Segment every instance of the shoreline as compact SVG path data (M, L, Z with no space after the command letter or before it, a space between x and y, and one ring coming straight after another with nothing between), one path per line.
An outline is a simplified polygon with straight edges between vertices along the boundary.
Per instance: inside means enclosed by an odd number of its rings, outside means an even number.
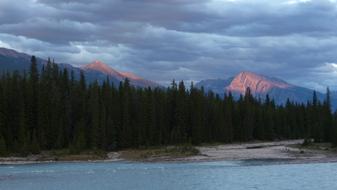
M334 149L328 148L329 146L325 144L314 147L305 147L301 146L303 140L287 140L283 141L263 142L234 143L230 144L205 145L192 147L199 151L195 155L189 152L186 154L178 154L175 152L167 152L168 147L164 148L165 152L161 149L140 149L124 150L117 152L108 152L104 158L97 155L88 154L80 155L66 155L65 159L60 159L54 155L49 155L44 152L44 153L37 155L32 155L25 157L0 157L0 165L13 165L36 164L83 162L95 163L96 162L136 162L145 163L176 162L181 163L204 162L227 161L239 161L244 163L255 164L261 163L290 164L323 163L337 162L337 151Z

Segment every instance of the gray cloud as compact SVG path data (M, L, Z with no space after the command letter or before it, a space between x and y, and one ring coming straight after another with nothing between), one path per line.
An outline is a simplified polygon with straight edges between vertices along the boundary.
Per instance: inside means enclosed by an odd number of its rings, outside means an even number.
M74 64L84 64L96 59L100 59L115 68L136 73L147 78L167 84L172 79L191 81L196 81L207 78L223 78L231 76L243 70L248 70L285 79L298 85L324 90L327 85L337 90L334 80L337 76L336 67L332 64L337 62L337 22L337 3L333 0L302 1L298 0L279 1L261 0L246 1L242 0L164 0L160 1L152 0L99 0L95 1L83 0L19 0L14 2L9 0L1 0L0 5L0 45L12 48L45 57L51 56L60 62L66 62Z

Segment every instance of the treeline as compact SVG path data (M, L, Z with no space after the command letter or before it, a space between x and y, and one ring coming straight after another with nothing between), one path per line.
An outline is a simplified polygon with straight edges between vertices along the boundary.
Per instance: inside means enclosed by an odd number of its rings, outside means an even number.
M41 71L38 71L35 57L33 55L30 71L25 74L16 72L4 74L0 80L0 154L19 153L24 154L41 152L41 150L68 149L75 152L88 149L111 150L159 145L190 144L198 144L208 142L218 142L227 143L240 141L306 138L312 138L319 142L336 142L337 136L337 116L330 111L330 103L329 90L325 102L319 102L314 92L312 101L305 104L296 104L289 101L283 106L278 106L267 96L264 101L255 99L248 88L245 95L236 100L229 94L222 98L210 92L206 93L203 89L198 89L192 86L186 88L183 82L172 82L171 86L166 89L136 88L130 85L127 79L118 86L114 86L108 79L100 85L96 82L87 85L83 73L78 81L76 80L73 73L65 69L61 70L58 65L50 62L44 65Z

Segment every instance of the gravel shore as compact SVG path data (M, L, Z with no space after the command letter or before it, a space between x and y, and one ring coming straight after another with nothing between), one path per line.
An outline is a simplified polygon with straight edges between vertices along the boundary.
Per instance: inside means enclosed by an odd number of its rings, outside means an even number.
M288 140L284 141L262 142L239 143L215 145L204 145L195 147L199 152L199 154L190 156L181 156L177 157L168 155L162 156L159 155L151 157L151 156L139 159L131 159L123 155L129 150L118 152L109 152L104 159L87 159L86 157L76 160L77 159L67 160L61 160L62 162L77 161L103 162L126 161L153 162L189 162L212 161L276 161L279 163L305 163L328 162L337 162L337 152L327 148L317 148L301 147L303 140ZM61 162L59 160L51 158L48 160L44 154L43 160L41 160L41 155L34 155L26 157L0 157L0 165L17 164L29 164L40 163ZM137 151L132 150L135 155Z

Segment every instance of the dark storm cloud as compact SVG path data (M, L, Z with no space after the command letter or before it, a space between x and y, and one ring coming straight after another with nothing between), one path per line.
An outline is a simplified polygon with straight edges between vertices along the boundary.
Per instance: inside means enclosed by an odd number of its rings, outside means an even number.
M337 77L337 26L336 22L337 14L337 3L332 0L289 0L281 1L259 0L248 1L242 0L101 0L94 1L84 0L20 0L16 1L0 0L0 45L36 54L45 57L52 56L62 62L81 64L97 59L103 60L115 68L134 72L147 78L165 83L174 78L178 80L196 81L207 78L222 78L231 76L243 70L249 70L268 75L276 76L298 84L322 90L328 85L336 89L333 78Z

